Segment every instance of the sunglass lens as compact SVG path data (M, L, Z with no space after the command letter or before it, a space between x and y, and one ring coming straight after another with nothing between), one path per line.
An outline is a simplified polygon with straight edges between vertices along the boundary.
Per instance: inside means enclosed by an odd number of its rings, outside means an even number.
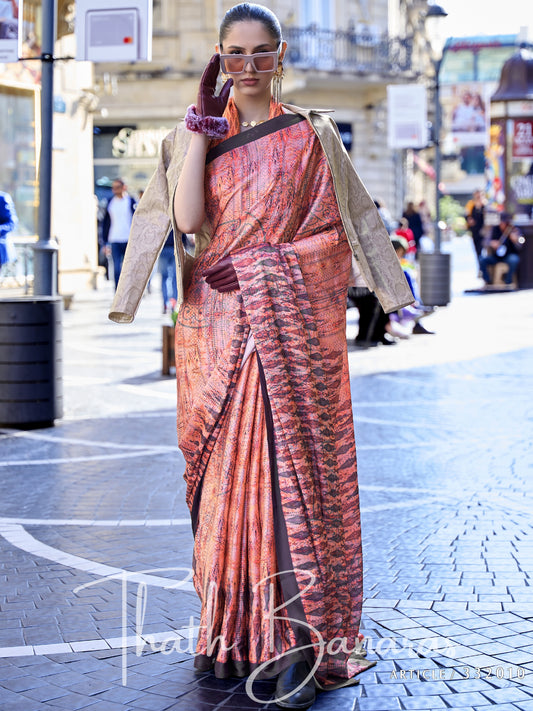
M227 57L225 59L225 65L227 73L239 73L243 71L244 67L244 60L236 54L235 56Z
M274 57L270 55L259 55L254 56L254 61L257 71L263 71L265 72L274 70Z

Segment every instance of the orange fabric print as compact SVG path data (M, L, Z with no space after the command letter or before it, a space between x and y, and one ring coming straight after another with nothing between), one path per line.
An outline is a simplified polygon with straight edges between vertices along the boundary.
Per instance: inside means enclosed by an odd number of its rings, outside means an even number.
M342 226L326 157L310 125L303 121L221 155L206 167L206 208L212 231L212 242L197 260L176 325L176 362L178 386L178 439L186 460L187 501L192 513L195 537L194 583L203 605L195 665L203 669L213 667L217 676L246 675L259 668L264 675L276 673L296 660L286 654L295 649L314 666L316 679L325 686L344 681L360 670L349 659L357 644L362 601L362 564L357 473L345 331L346 294L352 257ZM223 294L211 289L200 274L226 255L231 255L241 290ZM233 134L238 131L238 114L231 99L226 112ZM256 349L243 359L251 335ZM282 111L281 105L271 104L271 117Z

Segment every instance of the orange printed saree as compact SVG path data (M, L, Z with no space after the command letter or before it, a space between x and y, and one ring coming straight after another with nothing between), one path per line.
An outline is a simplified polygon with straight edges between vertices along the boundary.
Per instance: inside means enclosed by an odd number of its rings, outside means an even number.
M195 666L201 669L214 668L216 676L245 675L261 667L265 675L276 673L299 659L306 658L323 686L341 683L362 669L349 658L357 643L362 601L362 566L356 461L345 332L345 306L352 255L341 222L326 157L310 125L304 121L222 154L206 167L206 211L212 230L212 241L195 263L176 325L176 363L178 386L178 440L186 460L187 502L192 513L194 533L194 583L203 605ZM205 270L231 253L241 290L224 294L211 289L201 275ZM226 113L233 133L238 133L238 115L231 100ZM271 118L283 110L272 104Z

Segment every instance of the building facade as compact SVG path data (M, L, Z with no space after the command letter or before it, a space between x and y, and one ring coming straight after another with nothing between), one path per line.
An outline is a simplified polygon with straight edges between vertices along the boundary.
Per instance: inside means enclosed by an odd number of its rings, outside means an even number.
M386 204L394 215L400 214L405 196L405 152L388 150L387 145L387 84L418 82L428 71L428 49L423 20L428 6L425 0L272 0L266 3L280 19L288 46L286 57L283 100L298 105L332 110L357 170L373 196ZM113 177L122 176L134 193L144 188L156 163L160 138L182 118L188 105L195 102L200 76L215 47L218 27L225 11L235 3L224 0L154 0L153 29L153 61L149 63L96 65L94 91L98 106L94 115L95 135L95 180L104 187Z
M217 29L226 10L234 3L230 0L153 0L153 56L151 62L94 64L66 59L75 56L75 3L70 0L58 0L54 84L54 111L52 235L59 243L59 292L69 294L94 283L98 272L97 199L106 197L112 178L122 176L133 195L144 189L156 165L161 139L183 116L188 105L195 101L200 76L217 43ZM387 146L387 84L420 82L428 72L428 45L424 30L425 0L265 0L281 21L287 45L283 100L303 106L333 110L347 148L358 171L373 197L386 204L393 216L400 216L405 198L411 187L405 151L392 151ZM0 188L12 192L20 220L17 237L20 253L19 263L2 275L2 286L22 284L25 273L31 275L31 245L37 238L39 141L40 137L40 66L41 0L24 0L24 55L31 59L0 67L0 145L4 159L0 168Z
M94 195L92 110L89 103L93 92L86 93L84 88L93 86L93 66L89 63L65 59L74 56L74 3L67 0L59 0L57 8L57 37L54 68L54 108L52 222L51 234L59 243L58 263L59 273L58 285L61 293L72 293L94 282L97 269L96 206ZM23 13L22 61L0 65L0 189L7 191L13 196L19 220L15 238L18 255L17 263L5 266L2 271L2 287L31 287L33 245L38 233L40 122L40 69L42 13L40 0L24 0Z

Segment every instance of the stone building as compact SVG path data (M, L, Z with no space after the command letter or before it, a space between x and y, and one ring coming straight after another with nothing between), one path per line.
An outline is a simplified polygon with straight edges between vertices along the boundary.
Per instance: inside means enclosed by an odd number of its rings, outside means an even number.
M58 287L61 293L71 293L86 287L94 280L97 267L96 206L94 195L92 102L93 70L91 63L62 59L54 63L54 122L53 155L52 218L51 234L59 243L58 265L59 271ZM26 60L0 65L0 188L12 193L20 222L15 238L19 258L15 265L6 265L2 273L2 287L31 286L32 264L32 246L38 233L40 117L40 68L42 13L41 0L26 0L23 4L24 15L22 53ZM57 0L57 39L55 57L65 58L74 56L74 2L67 0Z
M217 29L232 0L153 0L153 57L151 62L94 64L66 59L55 62L52 212L52 235L59 241L59 286L61 293L71 293L95 283L98 255L95 193L103 199L112 177L123 176L133 194L144 188L156 164L161 138L182 118L188 105L195 101L199 79L217 41ZM387 149L387 84L425 81L428 70L428 45L423 25L428 0L263 0L279 16L288 45L283 96L286 101L309 107L333 109L346 145L359 172L373 197L382 199L394 216L400 215L405 196L411 189L408 152ZM15 272L1 285L20 284L25 272L31 274L31 245L37 235L40 74L40 35L42 24L41 0L24 0L25 52L35 59L0 66L0 145L3 161L0 171L0 188L13 193L21 221L18 236L20 259ZM75 1L57 0L57 41L55 57L64 58L75 56Z
M387 145L387 120L386 89L388 84L418 82L428 71L428 46L424 31L425 0L270 0L267 4L280 19L288 45L283 93L285 101L308 107L333 109L346 145L359 172L373 197L382 199L394 215L400 215L406 192L405 177L405 152L388 150ZM94 116L95 132L95 179L104 186L113 176L122 175L133 192L144 188L154 167L160 139L183 116L188 105L195 101L199 78L217 42L217 30L224 13L234 2L223 0L154 0L153 19L153 61L149 63L96 65L94 92L100 103Z

